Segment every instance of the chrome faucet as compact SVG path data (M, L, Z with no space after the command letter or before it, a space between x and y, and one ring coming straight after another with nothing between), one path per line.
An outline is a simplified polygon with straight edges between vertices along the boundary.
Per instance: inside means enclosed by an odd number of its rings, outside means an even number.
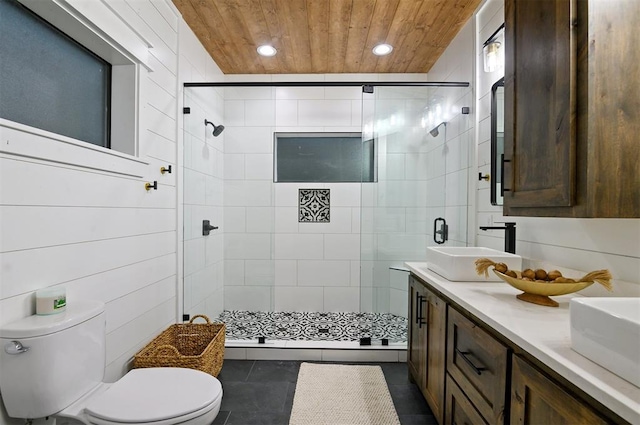
M484 231L489 230L505 230L505 251L510 253L515 254L516 238L516 222L505 222L505 226L501 227L487 226L481 226L479 229Z

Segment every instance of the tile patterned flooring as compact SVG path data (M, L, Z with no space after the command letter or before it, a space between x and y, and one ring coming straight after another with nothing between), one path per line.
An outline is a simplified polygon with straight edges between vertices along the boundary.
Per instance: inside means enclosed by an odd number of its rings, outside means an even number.
M225 360L219 378L222 384L224 393L220 413L212 425L287 425L292 407L300 361ZM402 425L435 425L437 422L416 385L409 382L407 363L365 363L369 364L377 364L381 366L400 421Z
M225 311L216 319L226 323L226 338L234 340L248 340L255 339L259 336L264 336L268 339L277 340L343 341L357 341L362 337L370 337L375 340L385 338L393 342L407 342L407 318L391 314L371 313L341 313L297 312L260 312L235 310Z

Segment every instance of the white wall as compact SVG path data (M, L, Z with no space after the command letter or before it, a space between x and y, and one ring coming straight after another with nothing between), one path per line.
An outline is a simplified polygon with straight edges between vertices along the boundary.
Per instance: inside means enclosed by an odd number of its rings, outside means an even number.
M138 141L136 158L0 119L3 145L0 154L0 263L0 325L35 313L34 291L44 287L65 286L69 306L82 299L100 300L106 303L107 337L106 381L114 381L125 373L134 354L152 338L176 320L176 313L181 311L181 289L177 284L181 271L177 271L181 247L177 224L183 214L178 206L177 173L161 175L159 167L179 164L182 155L181 92L179 81L201 78L208 80L221 73L184 23L172 3L167 0L131 0L111 3L108 9L103 2L82 3L86 21L104 30L109 37L127 46L127 38L134 32L154 46L141 54L152 71L141 65L139 72ZM0 424L23 423L8 418L2 406L0 410ZM155 180L160 184L157 191L145 191L144 183ZM123 32L112 31L105 22L115 22Z
M473 226L477 245L500 249L504 249L504 233L500 231L487 232L478 230L479 226L498 222L513 221L517 223L517 237L516 252L536 264L548 267L556 267L577 270L571 276L579 277L579 273L600 269L609 269L614 277L614 292L610 295L640 295L640 219L590 219L502 217L502 207L490 205L489 182L477 182L475 188L477 207L476 222ZM489 74L483 71L481 44L504 22L504 6L502 0L488 0L476 15L477 30L476 51L478 123L479 122L477 163L478 171L484 174L490 173L490 140L491 86L504 75L503 69ZM604 296L609 294L594 285L581 293Z

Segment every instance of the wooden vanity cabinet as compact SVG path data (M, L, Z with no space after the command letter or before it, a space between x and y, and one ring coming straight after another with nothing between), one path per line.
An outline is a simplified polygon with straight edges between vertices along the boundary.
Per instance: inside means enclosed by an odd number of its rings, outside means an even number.
M411 313L409 327L408 367L410 375L421 391L438 422L442 423L444 412L446 329L446 303L412 276L409 279L409 304Z
M640 15L640 2L624 0L505 0L505 113L504 214L518 216L597 217L640 217L640 145L636 135L640 133L640 50L636 48L640 41L636 17Z
M575 398L521 357L514 355L512 371L511 410L511 424L525 425L548 424L578 424L589 425L604 424L609 423L602 418L584 402Z
M415 382L424 396L439 424L452 425L504 425L581 424L628 423L562 378L536 364L536 360L502 335L474 318L461 307L412 274L409 278L409 342L407 359L410 379Z

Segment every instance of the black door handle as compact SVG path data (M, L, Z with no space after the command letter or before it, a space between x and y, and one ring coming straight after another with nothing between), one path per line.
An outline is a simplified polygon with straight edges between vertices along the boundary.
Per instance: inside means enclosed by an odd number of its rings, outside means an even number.
M205 236L209 235L211 230L215 230L219 228L216 226L211 225L209 220L203 220L203 224L202 231L203 236Z

